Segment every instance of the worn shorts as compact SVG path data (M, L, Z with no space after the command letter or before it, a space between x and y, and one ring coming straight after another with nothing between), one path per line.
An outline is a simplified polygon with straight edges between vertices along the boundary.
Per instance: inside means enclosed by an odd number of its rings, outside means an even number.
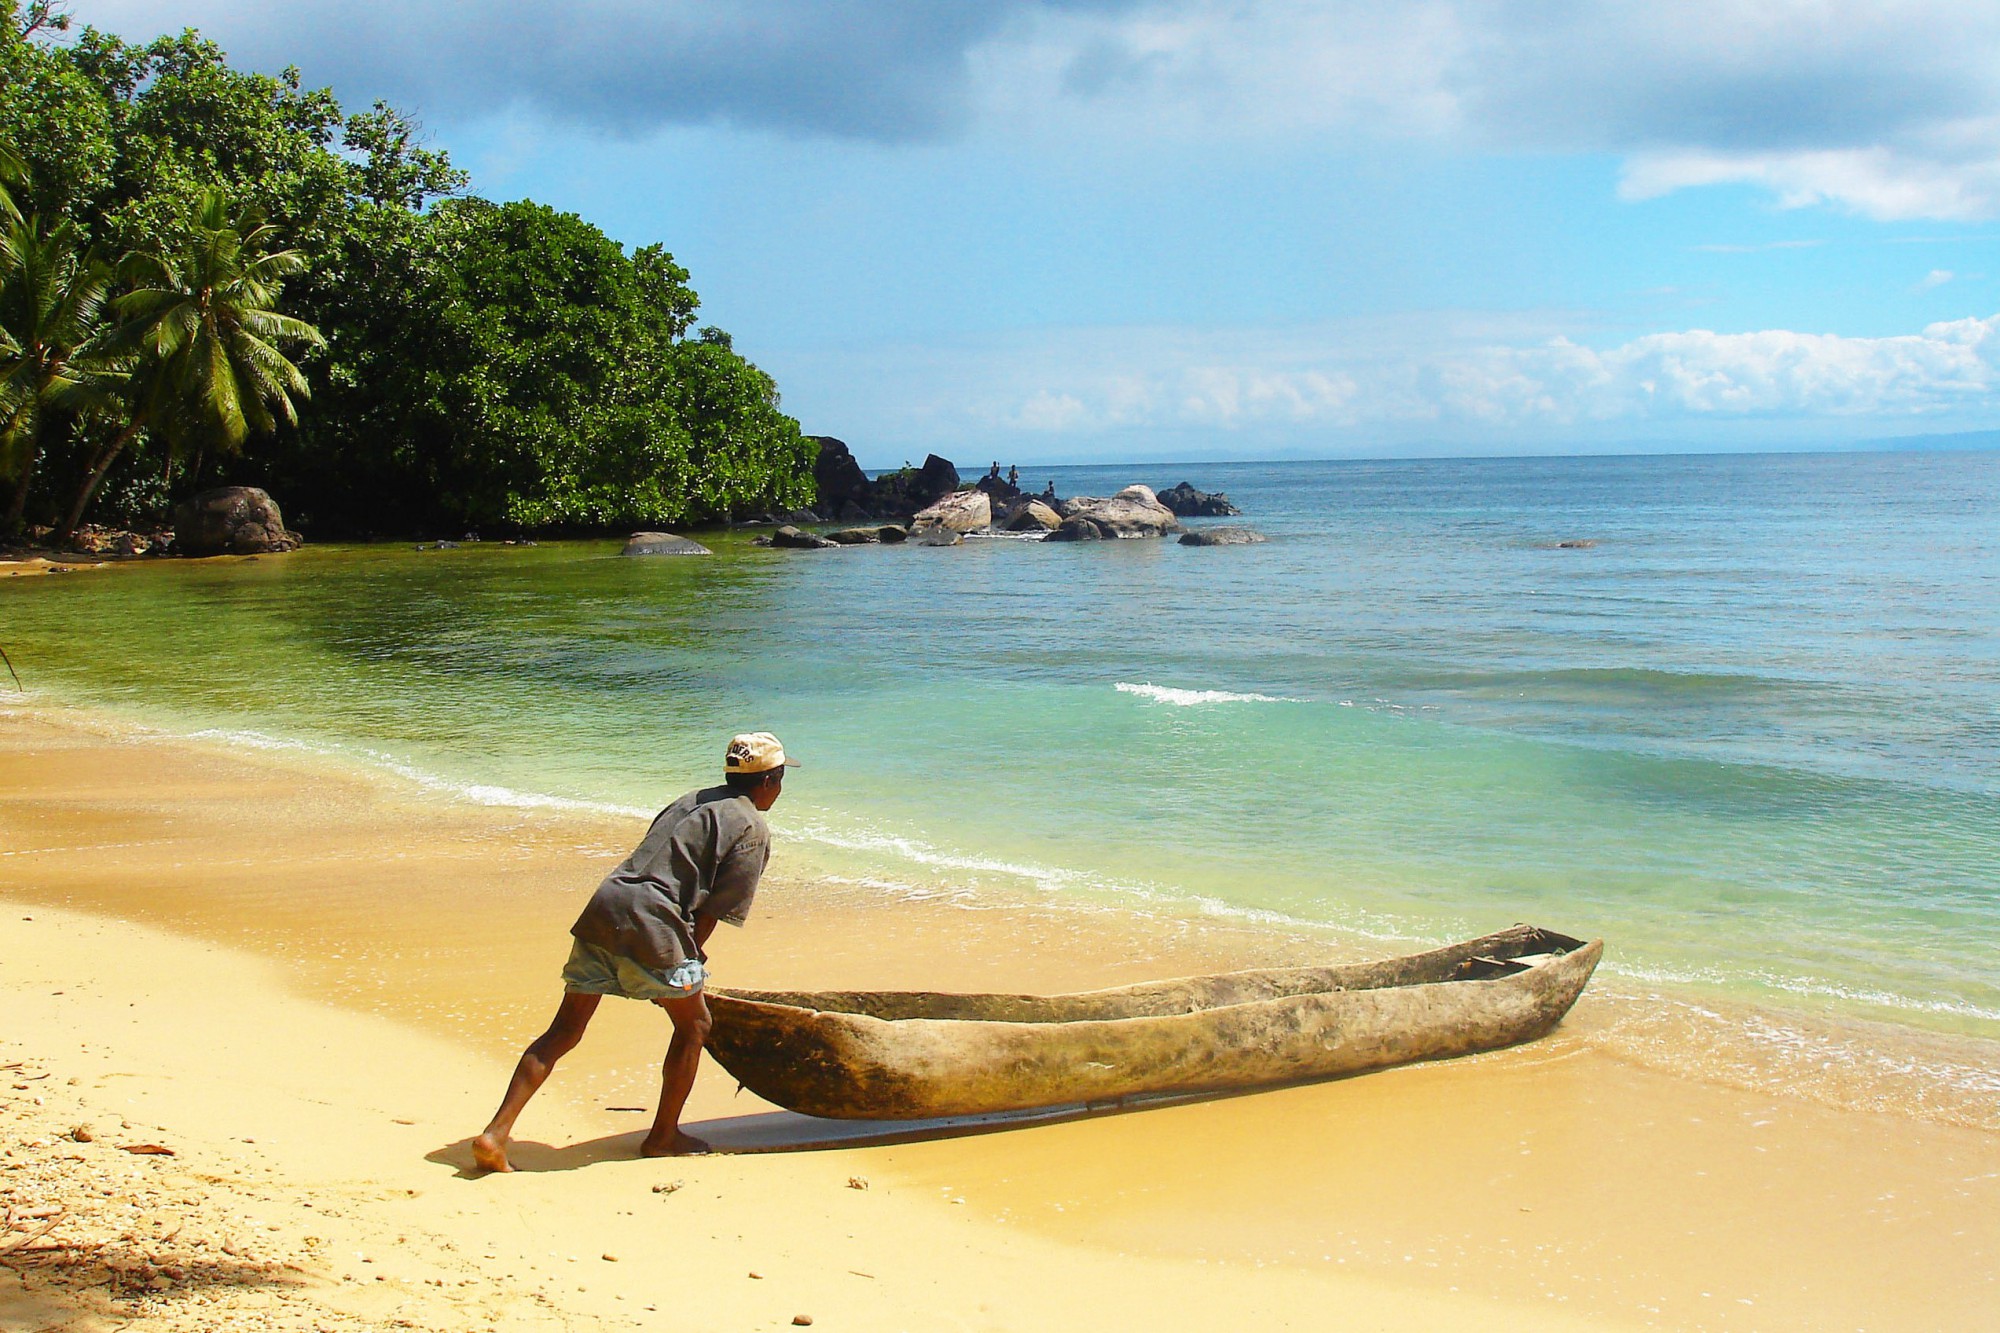
M571 951L561 976L566 992L612 996L650 1002L665 999L683 999L701 992L707 975L702 961L689 959L664 972L652 970L629 958L574 938Z

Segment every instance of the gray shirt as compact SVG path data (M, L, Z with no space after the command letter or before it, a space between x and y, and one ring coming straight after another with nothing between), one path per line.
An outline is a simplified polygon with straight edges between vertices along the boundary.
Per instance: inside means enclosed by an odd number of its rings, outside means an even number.
M740 925L745 921L769 854L769 833L764 818L749 798L720 786L689 792L658 814L638 848L600 884L571 930L572 936L657 970L669 970L687 959L703 957L692 932L697 914Z

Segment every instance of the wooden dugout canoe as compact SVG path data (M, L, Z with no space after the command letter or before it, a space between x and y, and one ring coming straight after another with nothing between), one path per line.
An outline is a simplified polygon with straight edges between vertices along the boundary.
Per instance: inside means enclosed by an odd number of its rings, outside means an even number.
M1164 1094L1215 1093L1327 1078L1371 1069L1495 1049L1537 1038L1552 1029L1573 1005L1600 959L1603 946L1521 924L1505 931L1420 954L1370 963L1320 968L1257 969L1058 996L897 992L708 991L713 1027L706 1048L740 1083L764 1099L797 1113L834 1118L899 1120L972 1115Z

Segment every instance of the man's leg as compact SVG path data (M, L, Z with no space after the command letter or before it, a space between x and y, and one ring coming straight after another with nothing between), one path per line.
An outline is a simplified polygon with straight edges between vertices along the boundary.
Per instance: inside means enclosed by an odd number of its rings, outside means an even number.
M548 1077L558 1060L579 1043L602 997L596 994L566 993L549 1028L526 1049L517 1064L500 1107L485 1131L472 1142L473 1156L478 1167L487 1171L513 1171L507 1155L513 1125L523 1108Z
M673 1024L673 1034L663 1065L661 1098L653 1128L640 1147L641 1155L650 1157L697 1154L710 1150L707 1142L681 1132L678 1121L694 1082L702 1050L713 1022L703 995L699 991L686 998L657 1000L657 1004L666 1011Z

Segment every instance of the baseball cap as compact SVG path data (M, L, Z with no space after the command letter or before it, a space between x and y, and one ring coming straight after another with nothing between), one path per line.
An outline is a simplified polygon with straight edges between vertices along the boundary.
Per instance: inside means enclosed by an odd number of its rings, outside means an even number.
M795 767L798 763L787 758L781 742L769 732L739 733L729 741L725 753L725 772L749 774L761 773L780 767Z

